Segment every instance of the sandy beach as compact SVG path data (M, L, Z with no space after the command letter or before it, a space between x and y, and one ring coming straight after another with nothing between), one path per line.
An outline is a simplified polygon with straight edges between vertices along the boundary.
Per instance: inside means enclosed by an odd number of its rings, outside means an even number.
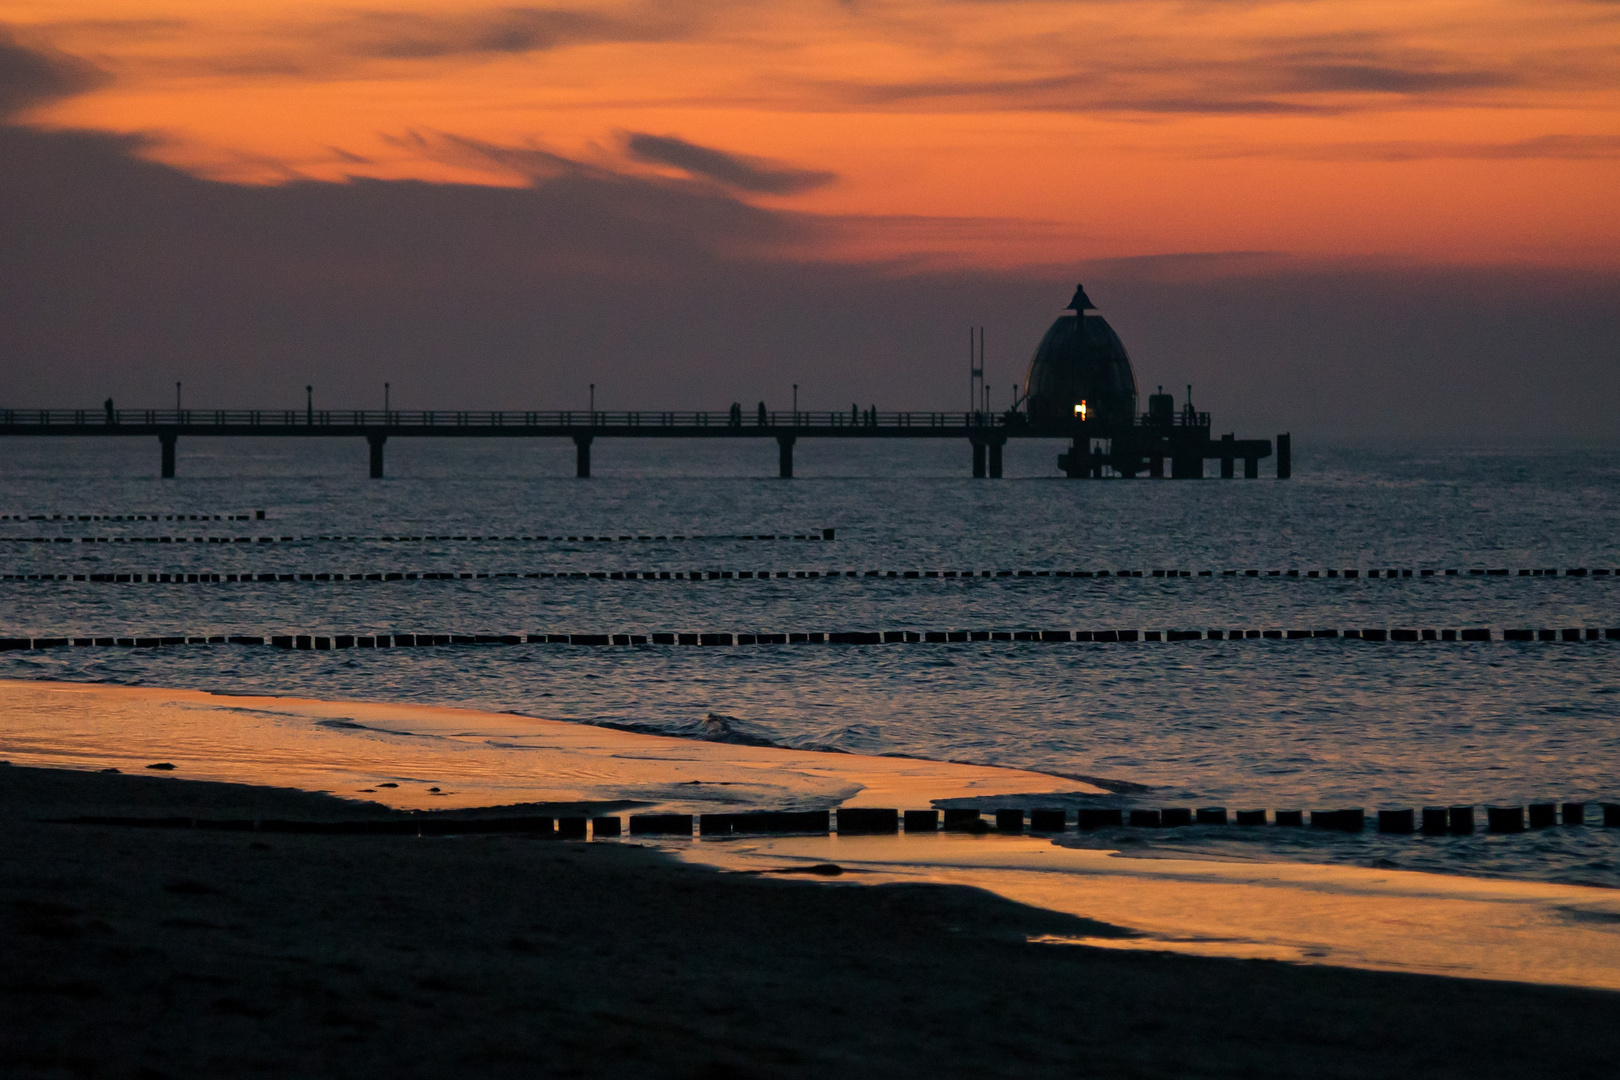
M575 843L510 836L314 836L64 824L77 816L362 820L428 801L404 786L357 795L346 784L374 784L393 749L454 732L478 755L520 752L487 745L489 724L524 743L526 806L668 805L670 770L698 770L710 782L749 775L775 794L895 806L1064 780L1006 770L699 743L467 712L13 682L0 688L9 738L85 735L78 768L0 767L0 903L9 955L0 1002L0 1054L16 1076L653 1076L657 1077L1099 1075L1168 1076L1609 1076L1620 1063L1620 995L1601 989L1619 916L1606 890L1368 873L1342 868L1127 859L1012 838L808 838L699 844ZM183 749L187 723L204 725L226 752L211 766L177 752L174 773L140 770L139 760L165 738ZM268 782L272 775L310 779L326 746L362 749L328 760L327 793ZM283 734L285 753L260 762L249 735L265 722ZM1487 979L1434 977L1436 955ZM452 775L477 781L495 759Z
M274 789L12 766L0 771L0 909L8 955L0 996L0 1053L9 1076L633 1076L666 1077L883 1076L1610 1076L1619 1062L1620 996L1606 992L1038 943L1040 938L1109 938L1118 928L1005 900L978 889L922 884L846 885L858 877L733 873L679 863L641 846L480 837L271 836L50 824L40 819L70 813L341 815L354 809L329 797Z

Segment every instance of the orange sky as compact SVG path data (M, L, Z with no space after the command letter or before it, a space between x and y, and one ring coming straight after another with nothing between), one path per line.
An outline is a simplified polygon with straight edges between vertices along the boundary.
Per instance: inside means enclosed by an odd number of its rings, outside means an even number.
M367 176L517 185L554 167L554 155L609 171L719 181L754 203L846 218L839 254L932 256L1002 266L1178 252L1276 250L1310 257L1383 256L1446 263L1528 262L1579 267L1615 266L1620 242L1620 5L1593 0L1384 2L965 2L786 0L771 3L677 0L520 6L417 0L353 4L284 0L0 0L0 20L23 45L53 48L96 65L110 76L99 88L30 113L31 123L149 134L154 157L215 178L254 183ZM641 132L745 157L742 182L629 139Z

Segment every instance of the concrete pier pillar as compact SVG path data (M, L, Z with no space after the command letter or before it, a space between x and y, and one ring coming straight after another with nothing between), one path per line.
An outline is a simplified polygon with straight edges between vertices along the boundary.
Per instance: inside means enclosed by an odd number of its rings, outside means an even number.
M1072 440L1068 451L1058 455L1057 464L1069 479L1086 478L1089 474L1088 451L1082 446L1090 440L1077 437Z
M1259 458L1254 456L1249 456L1244 459L1244 479L1253 479L1258 478Z
M368 434L366 437L369 445L370 473L370 478L377 479L384 478L384 454L383 449L387 436L382 434Z
M1221 478L1226 479L1234 479L1234 469L1235 455L1234 444L1235 436L1231 432L1221 436Z
M796 436L786 435L779 435L777 439L779 448L779 477L783 479L789 479L793 477L793 450L796 440Z
M160 474L162 478L175 478L175 450L177 439L176 434L160 434L161 460L161 469Z
M1277 479L1287 479L1291 477L1291 433L1282 433L1277 436Z
M573 439L576 445L576 478L589 478L591 466L591 446L594 436L586 435L574 435Z
M972 477L977 478L986 478L986 444L981 440L974 439L972 443Z
M990 478L1003 478L1003 447L1006 439L990 441L988 445L988 470Z
M1164 458L1160 455L1156 453L1149 457L1149 475L1153 478L1163 478L1165 474L1164 471Z
M1172 458L1172 478L1183 479L1197 479L1203 477L1203 459L1201 455L1194 453Z

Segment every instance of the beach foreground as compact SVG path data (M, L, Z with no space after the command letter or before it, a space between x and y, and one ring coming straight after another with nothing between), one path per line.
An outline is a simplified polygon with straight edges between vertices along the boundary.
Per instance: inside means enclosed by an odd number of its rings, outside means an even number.
M540 817L659 810L697 812L879 806L926 809L964 800L995 808L1003 798L1061 799L1100 791L1084 781L1015 769L668 737L509 714L437 706L211 694L192 690L0 680L0 758L16 765L135 772L237 785L183 790L247 793L253 806L192 808L182 819L274 819L286 813L259 805L271 788L324 794L332 817L392 818L398 826L422 810L456 817ZM1386 865L1337 865L1265 858L1265 847L1241 859L1167 837L1149 848L1127 829L1090 835L1026 836L952 834L662 837L648 842L683 860L753 874L837 863L850 872L845 881L970 886L1020 904L1127 928L1130 936L1051 935L1052 940L1243 959L1264 959L1620 991L1620 891L1588 885L1405 871ZM86 814L69 806L41 817L75 818ZM166 816L150 809L126 812L137 819ZM432 833L457 831L441 819Z
M52 824L43 819L83 815L254 815L330 819L366 812L332 797L266 788L10 766L0 770L0 909L8 955L0 998L0 1055L13 1076L655 1076L659 1077L1071 1075L1196 1076L1609 1076L1620 1063L1620 996L1609 992L1031 943L1034 937L1112 937L1119 929L958 887L922 885L843 886L850 878L720 873L629 844L577 844L499 836L445 838L273 835Z

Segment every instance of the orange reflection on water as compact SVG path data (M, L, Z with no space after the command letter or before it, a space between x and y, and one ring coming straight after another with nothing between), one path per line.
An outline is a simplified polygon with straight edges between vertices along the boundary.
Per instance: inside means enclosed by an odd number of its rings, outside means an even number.
M933 799L1043 792L1099 792L1084 782L1016 770L911 759L733 745L655 736L509 714L443 707L206 694L198 691L0 680L0 756L19 764L87 769L112 767L133 772L157 762L173 763L178 778L292 787L411 809L493 806L525 802L636 802L684 813L745 808L815 808L839 805L925 806Z
M1117 852L1066 847L1041 839L992 835L939 834L923 836L758 838L669 846L684 858L738 871L834 863L856 873L836 879L841 882L934 882L983 888L1015 901L1126 928L1139 936L1042 940L1106 947L1296 961L1463 977L1620 989L1620 893L1602 888L1314 864L1121 857Z

